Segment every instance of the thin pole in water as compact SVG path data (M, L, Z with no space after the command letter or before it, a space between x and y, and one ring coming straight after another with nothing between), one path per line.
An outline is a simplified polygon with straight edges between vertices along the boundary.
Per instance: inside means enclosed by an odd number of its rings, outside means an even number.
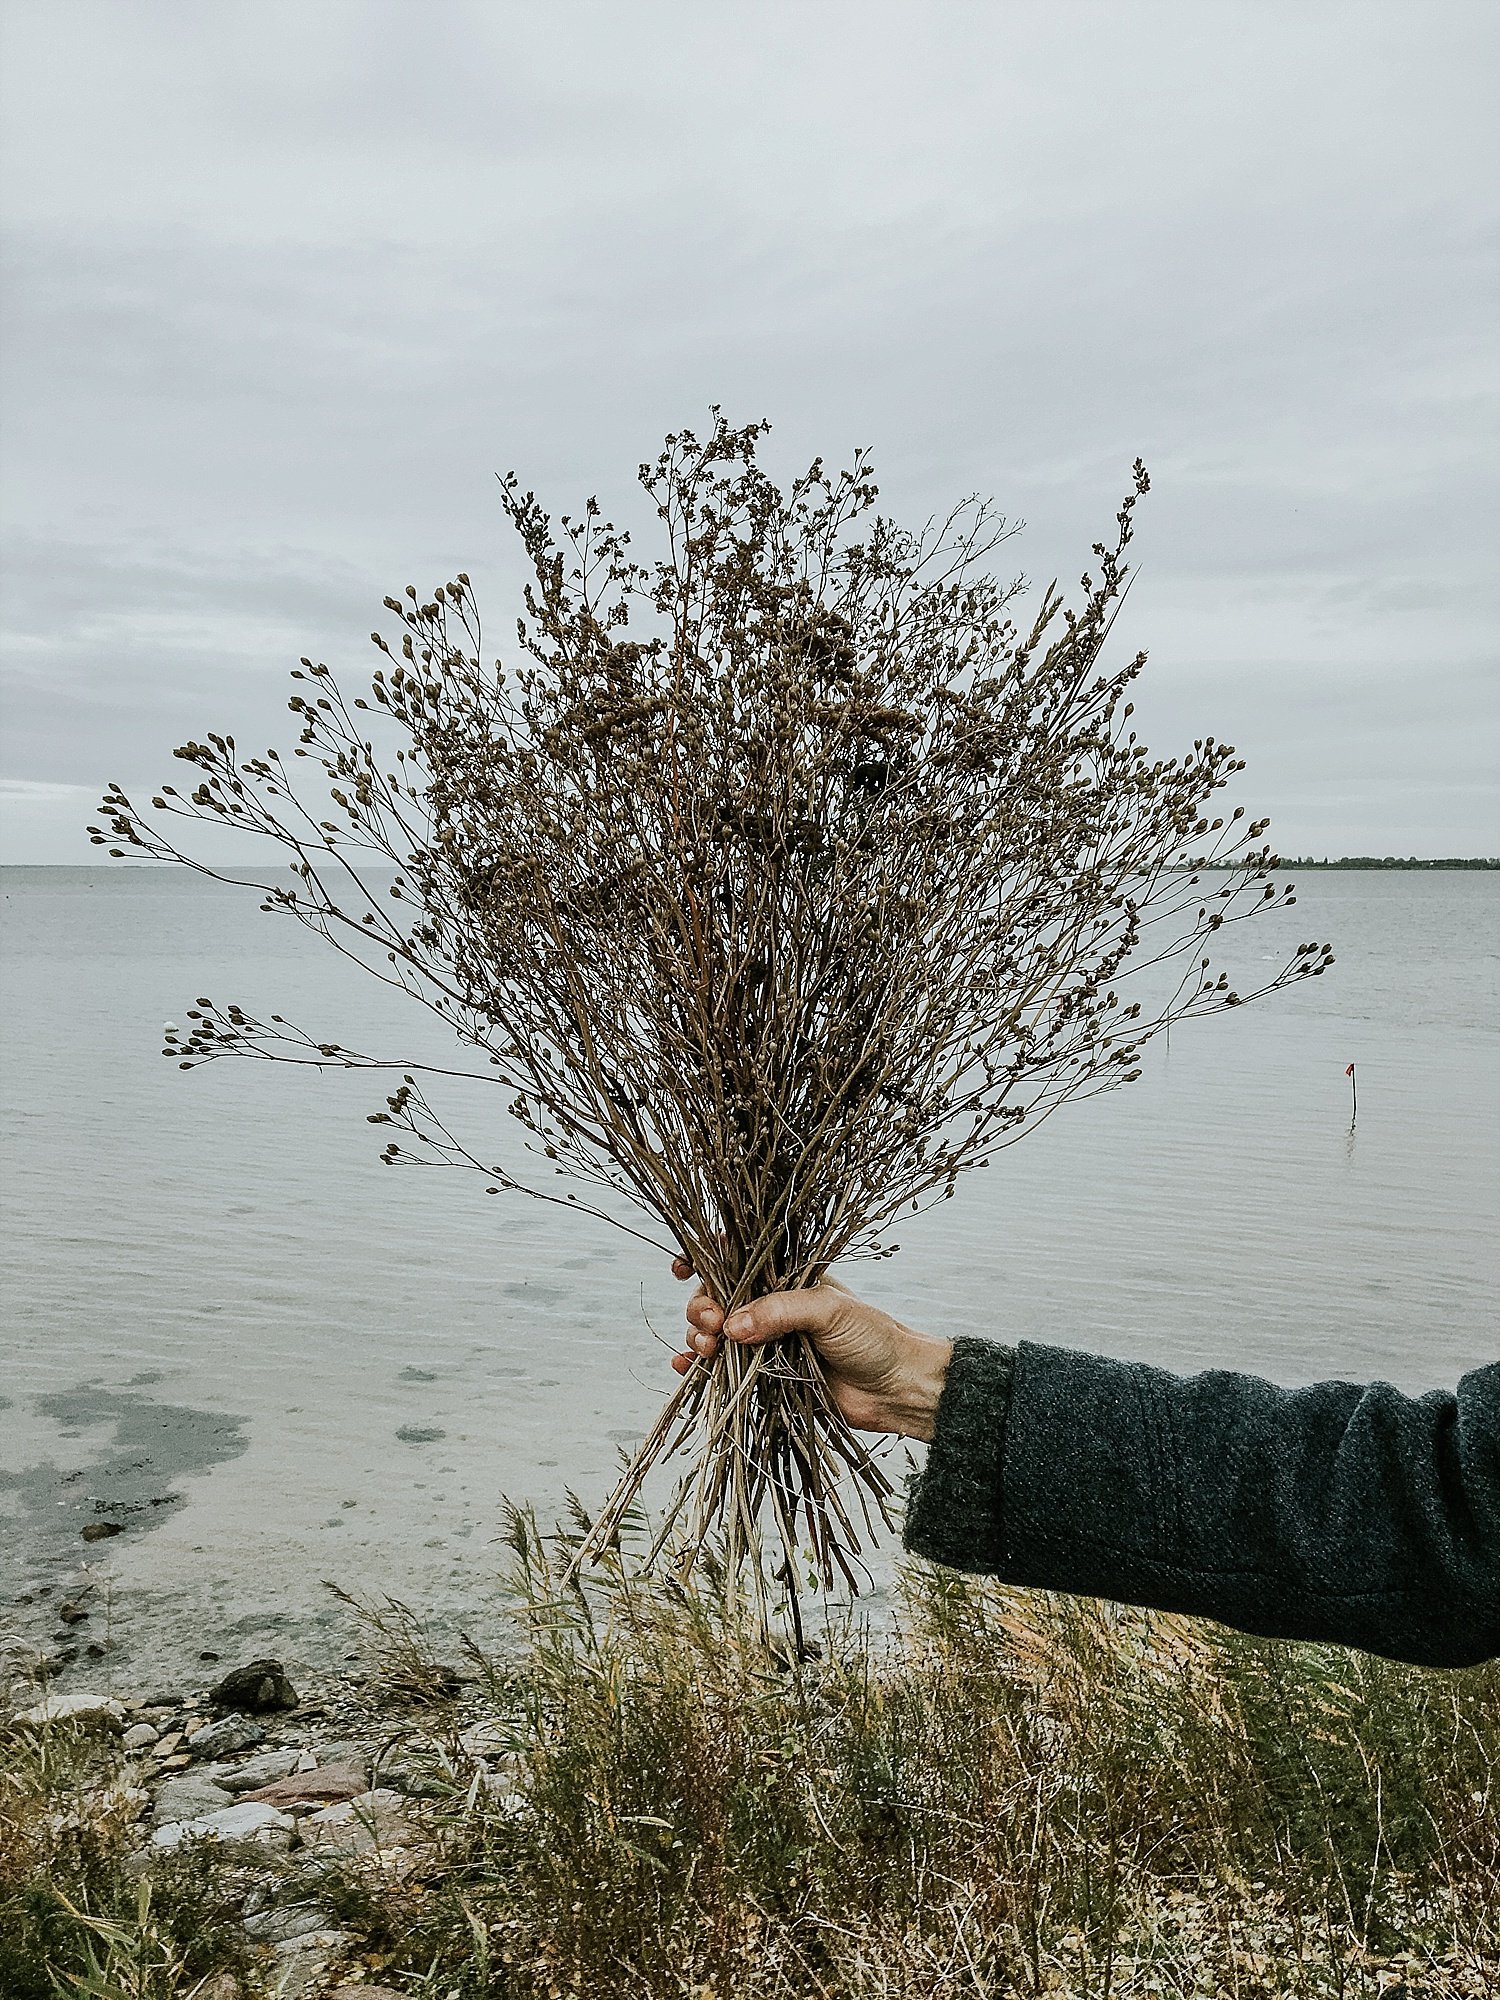
M1357 1120L1357 1091L1356 1068L1355 1063L1351 1062L1347 1065L1345 1073L1351 1084L1351 1130Z

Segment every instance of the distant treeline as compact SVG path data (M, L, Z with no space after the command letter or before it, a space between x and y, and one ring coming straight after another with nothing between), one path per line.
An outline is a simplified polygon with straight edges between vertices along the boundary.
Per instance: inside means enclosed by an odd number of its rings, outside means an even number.
M1440 858L1353 856L1326 858L1281 856L1281 867L1304 869L1391 870L1500 870L1500 857L1460 857ZM1225 865L1204 857L1182 865L1195 870Z

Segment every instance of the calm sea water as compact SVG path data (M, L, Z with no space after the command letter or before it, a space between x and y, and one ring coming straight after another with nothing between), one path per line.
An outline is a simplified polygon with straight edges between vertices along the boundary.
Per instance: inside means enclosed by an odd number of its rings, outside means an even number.
M69 1670L126 1684L186 1671L202 1651L315 1659L347 1644L347 1624L320 1581L397 1596L446 1623L482 1632L492 1616L501 1496L556 1509L568 1486L597 1501L674 1379L664 1366L685 1298L660 1256L599 1224L519 1197L486 1198L476 1178L380 1167L379 1080L230 1061L185 1075L160 1056L160 1029L203 993L398 1057L443 1048L413 1011L246 895L168 869L3 869L3 1376L0 1380L0 1592L12 1647L47 1639L58 1585L86 1556L109 1600L110 1653ZM1083 1347L1187 1370L1230 1365L1290 1382L1381 1375L1411 1388L1444 1385L1500 1352L1495 1319L1500 1163L1500 874L1309 873L1296 909L1243 927L1225 961L1242 986L1302 938L1331 939L1339 962L1322 981L1175 1034L1135 1088L1060 1113L929 1217L913 1218L900 1257L847 1275L915 1325ZM101 1517L123 1524L115 1539L82 1544L79 1528ZM1351 1133L1346 1063L1358 1062L1359 1120Z

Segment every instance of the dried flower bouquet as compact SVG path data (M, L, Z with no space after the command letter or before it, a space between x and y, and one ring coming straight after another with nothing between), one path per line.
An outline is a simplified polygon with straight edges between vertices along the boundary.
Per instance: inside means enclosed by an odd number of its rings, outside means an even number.
M429 1102L417 1063L386 1063L272 1018L201 1000L165 1050L185 1067L230 1054L402 1072L377 1121L393 1128L386 1161L446 1161L620 1224L633 1208L683 1252L722 1304L817 1280L835 1259L891 1255L897 1214L939 1200L1064 1102L1135 1080L1143 1043L1170 1024L1258 996L1233 991L1202 948L1223 925L1293 899L1272 882L1265 821L1211 817L1211 799L1244 765L1210 736L1179 758L1153 759L1128 724L1144 655L1103 674L1097 661L1121 597L1142 467L1073 610L1049 587L1024 633L987 561L1011 531L981 502L913 534L878 516L867 459L834 475L819 461L783 491L757 463L764 425L733 428L716 412L707 438L681 433L640 474L664 547L648 565L593 503L557 527L512 477L502 494L533 571L513 666L486 660L469 578L385 603L398 625L366 698L347 700L327 666L302 661L297 757L321 769L330 803L301 804L291 763L274 751L244 760L228 735L176 751L200 776L187 794L164 785L149 821L111 785L97 841L244 881L187 855L162 829L164 815L232 825L290 852L294 874L256 881L266 910L289 915L438 1015L483 1063L473 1079L502 1087L539 1161L592 1193L530 1185L471 1152ZM697 1447L657 1541L685 1571L712 1534L731 1573L766 1578L761 1530L772 1527L793 1612L803 1552L824 1584L857 1586L860 1550L891 1490L878 1464L832 1403L811 1347L797 1340L695 1364L668 1402L579 1551L584 1560L610 1544L653 1463L682 1446ZM1328 948L1304 943L1257 994L1324 970ZM1162 964L1182 971L1154 1007L1130 998L1132 978ZM1230 873L1210 891L1182 865L1192 845Z

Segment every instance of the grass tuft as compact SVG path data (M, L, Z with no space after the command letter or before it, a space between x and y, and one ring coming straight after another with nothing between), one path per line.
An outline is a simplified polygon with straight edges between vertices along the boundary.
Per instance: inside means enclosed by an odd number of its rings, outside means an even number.
M137 1823L145 1798L130 1782L125 1760L113 1739L74 1723L39 1730L0 1728L0 1993L8 2000L58 2000L59 1994L102 2000L188 2000L206 1991L212 1974L245 1971L251 1954L237 1920L244 1885L203 1850L163 1856L147 1877L138 1877L126 1864L143 1837Z
M607 1994L625 2000L924 2000L944 1996L1337 1996L1489 1995L1500 1954L1500 1663L1451 1673L1407 1667L1342 1649L1253 1640L1195 1621L1013 1590L913 1561L900 1574L900 1620L883 1634L835 1617L806 1648L767 1647L734 1599L643 1577L618 1553L595 1584L570 1581L570 1539L544 1540L528 1513L509 1520L516 1650L481 1658L461 1702L438 1703L412 1661L431 1659L408 1615L384 1621L393 1660L386 1700L405 1687L433 1765L410 1866L382 1871L349 1861L323 1881L320 1898L373 1978L425 2000L543 2000ZM178 2000L228 1968L255 1994L273 1978L233 1921L234 1879L205 1853L164 1860L138 1883L123 1866L136 1832L117 1750L77 1731L15 1731L0 1746L0 1991L30 2000L71 1992Z
M1363 1994L1484 1994L1500 1948L1492 1885L1500 1876L1500 1667L1434 1673L1335 1648L1255 1641L1194 1621L1024 1592L915 1563L903 1570L901 1627L883 1638L835 1621L813 1659L769 1651L722 1599L645 1580L618 1560L599 1588L580 1592L526 1515L512 1517L512 1588L527 1647L520 1662L490 1663L486 1701L510 1742L526 1746L489 1784L456 1784L443 1807L441 1864L385 1904L387 1963L459 1996L610 1994L760 2000L812 1996L1232 1994Z

